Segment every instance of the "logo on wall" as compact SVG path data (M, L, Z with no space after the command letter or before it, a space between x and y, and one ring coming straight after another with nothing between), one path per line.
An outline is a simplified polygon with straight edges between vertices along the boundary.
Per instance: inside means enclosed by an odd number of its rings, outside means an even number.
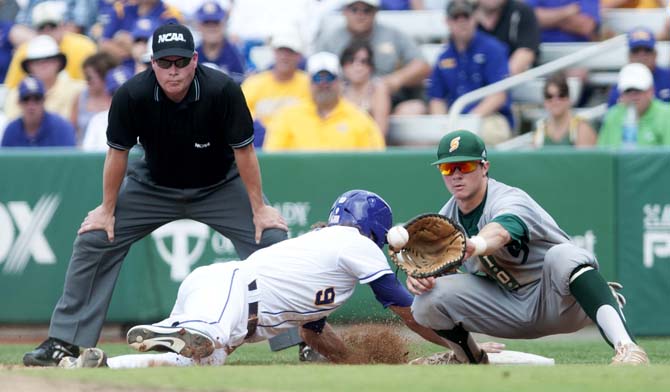
M41 197L32 210L26 201L12 201L0 204L0 264L5 263L1 271L5 274L21 274L32 257L38 264L56 264L56 258L43 232L49 224L60 203L60 196L52 193Z
M652 268L658 258L670 258L670 204L660 205L662 204L646 204L643 208L644 215L643 254L643 265L647 268Z
M232 241L202 223L186 219L172 222L158 228L151 235L156 245L157 250L161 258L171 267L170 276L171 280L178 282L182 281L191 271L191 267L199 261L208 249L220 257L215 260L209 260L208 262L238 259ZM274 205L284 217L289 226L295 226L308 227L308 214L311 208L309 202L287 202Z

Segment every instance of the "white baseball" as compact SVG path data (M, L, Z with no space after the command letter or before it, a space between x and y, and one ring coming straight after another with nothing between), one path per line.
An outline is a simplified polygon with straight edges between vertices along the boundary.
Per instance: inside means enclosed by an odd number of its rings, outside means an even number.
M393 227L388 231L387 236L387 240L390 246L396 249L402 249L407 243L409 239L409 233L403 226L399 225Z

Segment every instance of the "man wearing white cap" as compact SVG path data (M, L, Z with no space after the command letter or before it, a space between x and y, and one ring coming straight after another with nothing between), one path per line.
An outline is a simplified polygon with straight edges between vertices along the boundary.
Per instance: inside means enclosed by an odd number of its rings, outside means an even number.
M82 80L72 79L67 71L65 71L68 62L65 55L60 50L55 40L50 35L39 35L28 42L23 60L19 63L23 74L27 74L38 79L44 84L46 92L45 99L45 108L66 118L71 118L73 104L87 84ZM19 116L21 112L17 88L11 88L5 101L4 111L8 119L13 119Z
M383 135L372 118L353 104L341 98L342 92L339 58L334 53L320 52L308 57L307 70L311 78L311 99L286 108L279 112L268 125L267 135L264 145L266 151L300 150L305 151L334 151L363 149L370 150L381 150L385 147Z
M631 63L622 68L619 75L617 88L621 94L619 102L608 111L606 115L598 137L598 146L613 146L617 147L622 145L624 124L632 118L637 124L637 133L633 135L635 142L638 146L651 146L670 145L670 130L667 126L667 122L670 117L670 105L664 103L654 97L654 86L652 73L646 66L640 63Z
M286 28L276 31L271 40L271 45L274 51L274 65L271 69L248 77L242 84L242 88L254 121L254 129L255 135L254 146L262 147L266 128L276 113L282 108L295 104L304 99L309 99L309 78L306 72L299 69L299 65L304 50L304 46L297 28Z
M97 48L94 42L86 36L68 31L65 22L65 15L67 11L61 1L45 1L36 5L32 9L32 26L38 34L48 35L56 41L60 51L67 59L66 70L71 78L84 81L85 77L82 66L85 59L96 52ZM4 83L10 88L18 86L19 82L26 76L21 64L28 55L28 42L17 48L10 65Z

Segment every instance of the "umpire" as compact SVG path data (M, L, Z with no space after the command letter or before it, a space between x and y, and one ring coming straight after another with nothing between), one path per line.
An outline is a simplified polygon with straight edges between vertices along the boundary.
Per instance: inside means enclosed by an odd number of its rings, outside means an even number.
M25 366L56 366L63 356L78 356L79 346L94 347L98 341L122 262L132 244L161 226L175 220L188 218L205 223L232 240L240 259L244 259L256 250L287 238L287 225L278 211L267 204L262 192L260 171L253 144L254 138L252 120L242 92L234 81L219 71L199 65L192 34L184 25L168 24L160 27L153 34L151 68L133 77L116 92L110 109L107 136L109 147L104 165L102 204L88 213L78 232L64 284L64 291L53 312L48 338L34 350L23 356ZM139 140L145 152L144 158L128 162L129 151Z

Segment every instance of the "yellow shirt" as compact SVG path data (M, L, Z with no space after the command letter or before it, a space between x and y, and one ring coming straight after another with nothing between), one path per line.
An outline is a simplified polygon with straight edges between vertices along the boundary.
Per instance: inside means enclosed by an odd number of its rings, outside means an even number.
M309 77L304 71L298 70L290 81L280 82L275 79L271 71L265 71L249 77L243 82L242 87L243 92L252 116L255 120L259 120L265 127L272 120L272 116L277 113L280 109L297 103L304 99L310 99L310 82Z
M67 60L65 69L73 80L85 80L82 65L85 59L89 56L97 52L97 48L94 42L86 36L66 31L59 45L60 51L65 55ZM6 75L5 84L8 88L16 87L26 75L21 66L22 61L26 58L27 52L27 42L17 48L13 57Z
M61 70L55 83L45 94L45 110L58 114L70 122L74 102L78 97L81 92L86 86L86 82L78 80L72 80L69 76L67 72ZM8 120L13 120L21 115L21 109L18 102L18 87L9 90L5 101L5 114Z
M636 8L640 9L645 8L661 8L663 7L658 0L628 0L627 2L615 8ZM608 5L610 8L613 3L607 0L603 0L601 3L601 7L607 7Z
M383 135L374 121L369 115L344 99L340 99L333 111L324 119L319 116L315 105L311 100L302 102L296 105L288 107L277 113L272 122L268 124L265 142L263 147L264 151L282 151L291 150L314 151L337 151L363 149L370 150L383 150L385 146Z

